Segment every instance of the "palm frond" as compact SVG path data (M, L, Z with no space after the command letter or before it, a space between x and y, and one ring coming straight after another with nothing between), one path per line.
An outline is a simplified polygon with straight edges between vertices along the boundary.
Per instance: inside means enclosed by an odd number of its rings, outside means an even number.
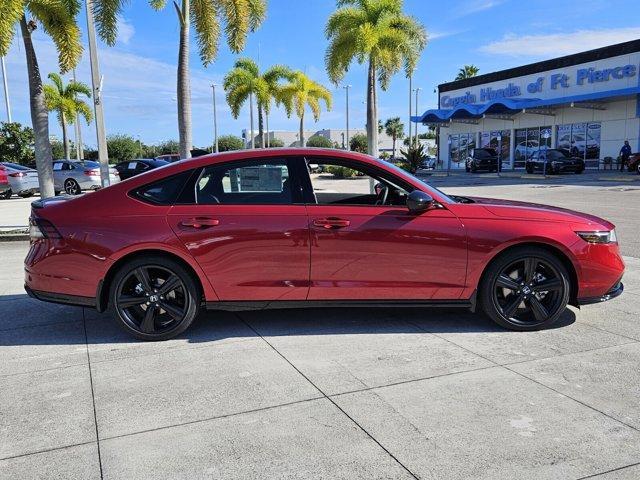
M108 45L113 46L116 40L118 31L117 29L119 16L128 0L93 0L92 2L97 30L98 34Z
M252 32L258 29L266 17L267 5L265 0L247 0L248 7L249 27Z
M82 82L76 81L70 81L67 85L65 89L65 96L74 97L78 95L82 95L91 98L92 94L92 89L86 84Z
M89 125L93 118L93 111L89 105L85 102L81 101L77 101L76 106L76 110L78 117L82 116L85 120Z
M225 32L229 48L232 52L237 53L243 50L246 42L246 36L249 30L248 5L248 0L219 0L220 8L225 20Z
M15 33L16 23L24 16L25 0L5 1L0 2L0 56L6 56L13 39Z
M257 78L259 75L259 68L255 61L246 57L244 57L237 60L234 64L234 68L238 68L243 69L249 72L253 76Z
M198 46L201 61L205 67L208 65L217 57L220 33L220 27L214 2L211 0L191 0L190 6L191 22L194 28Z
M48 77L54 85L54 86L57 90L59 96L63 96L63 95L65 88L63 82L63 81L60 75L54 72L48 73Z
M61 72L64 73L75 67L78 63L83 50L80 40L80 31L78 27L73 9L69 8L66 1L60 0L30 0L27 4L28 9L33 15L42 25L44 30L52 39L56 46L58 54L58 61Z

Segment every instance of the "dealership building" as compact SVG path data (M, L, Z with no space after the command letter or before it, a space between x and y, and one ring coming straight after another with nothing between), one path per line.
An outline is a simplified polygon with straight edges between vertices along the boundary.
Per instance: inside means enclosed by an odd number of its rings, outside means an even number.
M606 47L438 85L438 107L411 119L438 128L439 168L463 169L466 158L474 147L492 147L501 155L502 169L524 169L526 160L536 151L547 148L561 148L584 158L588 169L604 168L610 157L615 160L625 140L629 140L632 150L640 152L640 39Z

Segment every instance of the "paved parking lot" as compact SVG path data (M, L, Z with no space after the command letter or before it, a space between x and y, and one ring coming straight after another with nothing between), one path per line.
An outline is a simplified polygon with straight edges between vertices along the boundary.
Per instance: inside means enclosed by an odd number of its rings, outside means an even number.
M343 478L552 479L565 478L640 479L640 271L639 208L640 192L631 185L525 185L500 183L478 177L472 180L434 180L452 193L516 198L580 209L608 217L618 224L627 266L625 295L605 304L568 310L556 329L526 333L503 331L482 317L462 311L407 309L319 309L237 313L208 312L182 337L162 343L138 343L119 331L108 316L86 309L41 303L27 298L22 289L22 261L28 247L24 241L0 244L3 262L0 291L0 479L60 478L95 479Z

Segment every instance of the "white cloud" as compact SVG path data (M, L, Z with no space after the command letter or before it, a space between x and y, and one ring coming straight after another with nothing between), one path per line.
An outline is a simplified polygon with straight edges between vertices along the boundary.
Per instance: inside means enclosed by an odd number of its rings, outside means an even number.
M628 28L582 30L566 33L555 33L535 35L524 35L510 34L506 35L500 40L481 46L480 51L494 55L501 55L517 57L541 57L566 55L636 39L640 37L640 27L630 27Z
M135 30L134 26L130 23L123 17L119 16L117 20L117 30L118 32L116 41L121 44L128 45L131 39L135 35Z

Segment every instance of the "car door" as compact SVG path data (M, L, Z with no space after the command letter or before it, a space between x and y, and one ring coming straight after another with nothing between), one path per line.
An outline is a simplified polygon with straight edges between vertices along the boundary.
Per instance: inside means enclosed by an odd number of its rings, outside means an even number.
M167 216L171 227L207 275L221 301L235 301L305 300L308 294L310 253L308 220L299 182L299 175L293 175L297 164L302 165L302 158L283 158L247 159L230 163L214 163L196 173L192 185L194 199L191 203L174 205Z
M312 159L312 163L319 163L327 173L310 174L306 189L313 188L307 210L309 216L311 236L311 278L309 300L432 300L459 299L465 284L467 257L467 243L464 228L460 220L446 208L433 208L420 214L411 214L406 206L406 196L414 187L386 170L380 170L361 164L339 160ZM376 185L375 193L370 193L371 179ZM382 187L386 184L389 191L385 199Z

